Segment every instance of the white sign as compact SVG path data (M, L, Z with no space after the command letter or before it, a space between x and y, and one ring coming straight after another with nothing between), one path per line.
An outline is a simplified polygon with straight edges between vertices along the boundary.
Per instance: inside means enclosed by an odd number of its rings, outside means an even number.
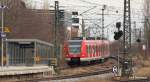
M146 45L142 45L142 49L145 50L146 50Z
M2 33L1 31L1 37L4 38L6 37L6 33Z
M117 66L113 66L113 70L112 70L115 75L117 75L118 71L118 70Z

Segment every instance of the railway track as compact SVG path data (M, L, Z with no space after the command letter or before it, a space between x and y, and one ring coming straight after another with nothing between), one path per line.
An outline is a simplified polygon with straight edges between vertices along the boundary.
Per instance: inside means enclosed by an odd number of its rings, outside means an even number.
M95 64L85 66L81 66L77 67L79 66L75 67L77 66L73 67L68 67L60 69L61 71L59 75L54 76L50 76L40 77L36 78L36 77L31 79L27 78L29 79L16 80L12 82L38 82L43 81L58 80L66 79L77 78L89 76L98 75L107 73L111 73L112 71L112 66L116 64L116 61L111 59L107 61L105 63Z
M112 69L106 69L108 70L104 70L92 72L79 74L72 75L64 76L60 76L52 77L51 80L57 80L66 79L77 78L89 76L102 74L109 73L113 72L112 71Z
M89 76L102 74L109 73L111 73L112 69L106 69L108 70L94 71L96 72L86 73L78 74L74 75L62 76L51 77L50 79L50 77L44 78L39 78L35 79L25 80L25 82L35 82L44 81L57 80L68 79L77 78ZM20 82L22 81L17 81Z
M77 67L73 67L64 69L61 70L61 74L57 76L51 77L52 80L59 80L64 79L77 78L89 76L103 74L107 73L111 73L112 72L112 68L115 64L116 66L116 60L108 59L110 60L105 61L107 62L102 63L98 63L90 65L81 66Z
M116 61L118 61L117 58L118 57L113 57L113 56L109 58L103 62L98 61L90 64L83 64L77 65L67 66L59 68L61 70L69 69L76 68L84 67L93 66L95 65L104 63L110 59L112 59Z
M89 76L98 75L107 73L111 73L112 69L112 67L115 63L115 60L109 60L104 63L99 63L101 64L95 63L97 64L86 65L82 66L82 65L71 67L64 67L60 69L61 71L62 72L58 75L51 77L42 78L32 79L27 80L27 82L38 82L43 81L58 80L68 79L77 78ZM105 66L108 65L110 66Z
M39 82L46 81L44 82L53 81L51 80L55 81L60 80L64 80L78 78L80 79L82 77L93 76L95 75L108 74L112 72L112 65L115 65L115 63L109 63L113 61L111 59L111 61L109 60L110 61L103 64L94 65L82 66L70 68L64 68L60 70L62 70L67 73L68 73L68 74L61 74L56 76L50 77L51 76L47 77L34 79L31 79L23 82ZM139 79L137 80L128 80L124 81L126 80L122 81L110 81L113 82L150 82L150 79ZM77 72L74 70L78 70L82 68L82 69L86 69L88 71L90 71L91 72L81 71L82 73L74 73L74 71ZM93 69L93 71L91 71L89 70ZM72 70L70 72L68 70ZM19 81L17 82L21 82L23 81ZM69 73L71 73L70 75ZM106 66L107 65L109 66ZM98 69L99 68L101 69Z
M131 80L119 81L113 81L116 82L150 82L150 79L138 79L136 80Z
M46 81L57 80L68 79L77 78L89 76L102 74L109 73L111 73L112 69L105 69L107 70L102 70L93 72L85 73L72 75L58 76L52 77L38 78L29 79L25 80L13 81L14 82L37 82ZM10 82L11 82L11 81L10 80Z
M109 71L109 69L107 70L100 71L98 72L99 71L95 72L86 74L75 75L69 76L58 77L48 78L42 78L27 80L23 82L39 82L45 81L48 82L46 81L57 80L68 79L77 78L89 76L101 74L110 73L111 72L111 68ZM111 82L150 82L150 79L148 78L144 79L140 79L126 80L121 80L115 81L117 80L113 81L115 80L108 80ZM21 82L23 81L14 81L17 82ZM10 82L12 82L11 80Z

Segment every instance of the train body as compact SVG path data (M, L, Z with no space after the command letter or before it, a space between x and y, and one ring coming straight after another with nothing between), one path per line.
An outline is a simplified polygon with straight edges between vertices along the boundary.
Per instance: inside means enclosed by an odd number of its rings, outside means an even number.
M106 40L69 40L65 46L64 48L66 61L69 63L71 62L75 63L88 62L97 60L104 59L110 57L110 46L112 43L110 41Z

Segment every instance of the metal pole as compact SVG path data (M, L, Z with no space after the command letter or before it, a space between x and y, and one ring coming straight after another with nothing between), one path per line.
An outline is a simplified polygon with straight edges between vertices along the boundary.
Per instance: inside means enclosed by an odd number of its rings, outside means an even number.
M59 42L58 39L58 31L59 33L58 29L59 17L58 18L59 10L59 5L58 1L55 1L55 22L54 35L54 49L55 47L54 52L54 57L58 60L56 61L57 63L57 67L59 63L58 61L59 59L59 54L58 51L59 53L58 46L59 45L58 42Z
M146 46L147 44L146 51L146 56L148 56L149 51L148 53L149 50L149 47L148 40L146 40ZM147 58L148 58L149 57L147 57Z
M85 37L86 37L85 34L84 22L83 18L82 21L82 36Z
M124 13L124 21L123 21L124 26L123 26L123 52L126 52L126 47L125 46L126 46L126 32L125 31L126 30L125 23L126 21L125 21L125 17L126 17L125 13ZM125 10L125 4L126 4L126 1L124 0L124 10ZM125 53L123 53L123 58L125 58ZM125 12L125 11L124 11Z
M3 68L4 64L3 62L4 58L3 60L4 54L4 40L2 36L1 47L1 65ZM2 18L1 20L3 21L1 21L2 25L1 23L2 27L1 37L3 32L4 34L4 6L2 4L1 8L2 6L2 16L1 14Z
M119 56L120 52L118 47L118 75L119 77L120 69L120 61L119 63L120 59Z
M104 11L106 7L106 5L103 5L102 12L102 40L104 40Z
M37 43L38 42L34 41L34 58L33 56L34 60L34 64L35 66L38 61L36 60L38 60L37 57Z
M54 34L54 48L55 46L54 53L54 57L56 57L57 51L57 9L58 1L55 1L55 21Z
M9 65L9 61L8 48L8 42L6 38L6 64L7 68Z
M128 62L127 59L128 56L127 56L130 51L129 51L131 47L131 24L130 9L130 0L124 0L124 12L123 27L123 63L122 72L122 76L127 76L131 75L131 71L133 71L128 69L133 68L131 66L127 68L126 69L127 65L130 65L131 64L130 59ZM129 73L126 72L127 70L128 72Z
M107 27L107 40L109 40L109 29Z
M104 12L106 5L103 5L102 12L102 42L103 44L104 36ZM102 48L102 54L104 54L104 48Z
M104 8L102 8L102 41L104 38Z

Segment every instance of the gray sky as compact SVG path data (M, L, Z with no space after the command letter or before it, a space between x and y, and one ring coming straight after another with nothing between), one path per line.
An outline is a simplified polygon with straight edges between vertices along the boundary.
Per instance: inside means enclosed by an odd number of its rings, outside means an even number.
M97 6L97 7L93 9L86 13L82 14L85 19L89 18L92 19L96 19L94 18L101 19L101 14L100 16L102 7L105 3L106 7L105 14L109 14L105 16L105 26L109 25L110 23L112 25L108 26L109 30L109 34L111 32L113 33L115 29L114 24L116 23L112 24L111 23L114 21L123 21L123 18L120 17L123 17L123 8L124 0L57 0L59 1L60 9L64 9L69 12L75 11L79 11L79 13L81 13L93 7L93 6ZM143 26L144 25L140 22L143 22L143 11L142 13L143 9L143 1L145 0L131 0L131 16L132 22L135 21L137 22L137 28L142 28ZM86 23L86 27L93 27L93 23L95 23L101 26L101 21L99 20L88 20L84 21L88 23ZM38 8L42 8L43 4L43 0L32 0L33 4ZM54 1L57 1L55 0L49 0L49 4L51 4L48 6L54 6ZM114 38L111 35L110 39ZM120 20L117 20L118 19L120 18ZM115 12L118 11L118 13ZM105 31L107 30L106 28ZM105 35L107 35L106 33ZM133 25L132 26L133 28Z

